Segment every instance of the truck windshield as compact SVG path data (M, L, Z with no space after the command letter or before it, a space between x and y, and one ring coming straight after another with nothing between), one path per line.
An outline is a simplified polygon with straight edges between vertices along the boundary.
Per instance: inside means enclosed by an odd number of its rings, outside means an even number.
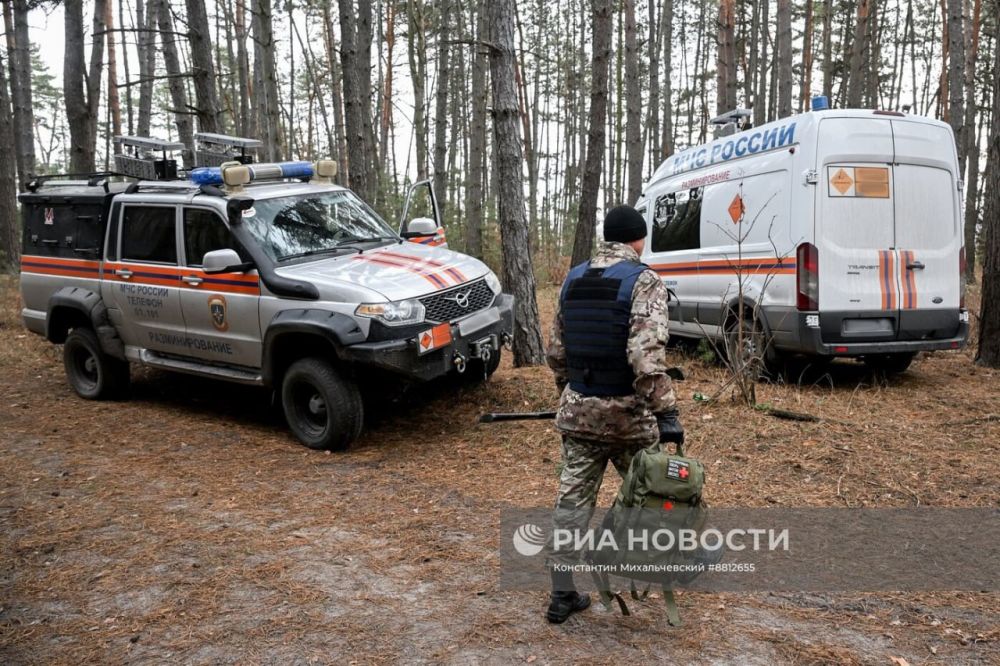
M243 224L260 246L273 260L280 261L306 256L333 252L363 243L384 240L399 240L399 236L373 211L351 192L339 191L259 200L243 214Z

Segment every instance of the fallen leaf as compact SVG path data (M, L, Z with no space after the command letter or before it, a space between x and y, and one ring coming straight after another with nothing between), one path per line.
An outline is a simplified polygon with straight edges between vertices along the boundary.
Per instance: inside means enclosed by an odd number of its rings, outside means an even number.
M897 666L910 666L909 662L904 658L902 657L890 656L890 660Z

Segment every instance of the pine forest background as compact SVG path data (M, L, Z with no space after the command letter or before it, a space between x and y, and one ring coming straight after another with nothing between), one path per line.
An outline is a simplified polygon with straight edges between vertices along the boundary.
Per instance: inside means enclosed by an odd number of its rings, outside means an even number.
M637 199L643 182L670 153L713 138L709 119L736 107L751 108L755 125L807 110L812 95L828 95L832 106L896 110L943 119L954 127L965 181L967 248L980 247L988 146L995 127L998 0L495 0L297 0L177 1L159 0L3 0L5 48L0 49L0 144L16 148L0 152L0 219L5 221L1 249L8 264L16 267L19 229L13 195L34 174L109 169L116 134L149 135L191 144L195 130L261 138L263 160L337 158L340 179L394 223L409 183L433 177L451 247L483 258L494 267L504 263L501 226L510 223L528 230L505 249L527 243L535 280L556 282L571 261L589 255L596 222L608 206ZM510 177L524 204L503 211L499 194ZM64 44L62 68L46 60L46 50ZM968 277L975 275L977 253L969 251Z

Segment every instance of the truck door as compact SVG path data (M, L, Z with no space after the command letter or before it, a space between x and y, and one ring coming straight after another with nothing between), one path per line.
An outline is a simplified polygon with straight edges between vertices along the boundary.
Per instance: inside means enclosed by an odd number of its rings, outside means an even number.
M900 280L899 340L953 337L959 325L961 279L959 263L962 244L961 207L954 163L954 146L951 130L939 125L892 120L896 156L894 169L895 234Z
M817 149L816 245L818 253L820 328L824 342L876 341L896 339L899 306L898 259L895 249L893 147L891 123L886 119L848 118L828 118L821 121Z
M117 253L105 264L103 292L116 309L111 315L126 344L169 353L180 353L184 352L185 324L182 314L180 297L181 285L178 264L177 207L170 205L151 205L123 202L118 235Z
M249 257L217 213L207 208L185 207L183 213L184 268L181 277L182 284L181 301L188 338L192 341L188 355L216 362L259 368L261 364L261 340L259 315L260 286L256 270L240 273L206 274L202 269L202 259L207 252L222 249L234 249L245 262Z

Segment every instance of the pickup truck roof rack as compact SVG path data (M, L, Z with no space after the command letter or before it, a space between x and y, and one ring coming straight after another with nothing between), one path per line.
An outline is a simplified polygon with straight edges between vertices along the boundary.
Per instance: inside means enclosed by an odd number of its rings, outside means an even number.
M236 161L242 164L254 164L254 156L247 151L253 152L263 144L260 140L213 133L206 133L200 132L193 135L196 143L195 160L196 166L221 166L224 162Z
M728 136L750 128L751 124L752 110L738 108L719 115L711 119L710 123L714 128L714 137Z
M115 155L116 170L119 174L143 180L153 180L162 181L177 180L178 176L176 159L168 157L168 153L187 149L183 143L167 141L148 137L116 136L113 141L122 148L121 153ZM153 153L160 153L160 158L156 157ZM130 149L133 155L127 154Z
M35 176L25 184L26 188L31 192L35 192L43 186L48 187L103 187L107 193L110 178L120 174L109 171L102 172L67 174L51 174Z

